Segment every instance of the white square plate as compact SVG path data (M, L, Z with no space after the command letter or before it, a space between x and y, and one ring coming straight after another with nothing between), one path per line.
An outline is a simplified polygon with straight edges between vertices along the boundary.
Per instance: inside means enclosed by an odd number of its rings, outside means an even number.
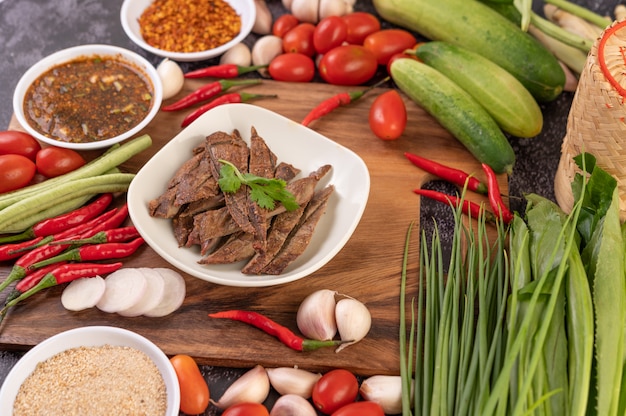
M199 118L171 140L141 168L132 182L128 191L128 204L131 219L147 243L170 264L191 275L213 283L232 286L268 286L286 283L302 278L318 270L333 258L344 246L356 228L365 209L369 194L370 178L368 170L362 159L352 151L316 132L274 112L251 104L228 104L214 108ZM203 142L205 137L217 131L231 132L236 128L247 143L253 126L280 160L289 163L302 170L300 175L305 176L328 163L333 169L318 183L318 189L331 183L335 188L328 204L326 212L316 227L312 240L304 253L277 276L264 275L254 276L244 274L240 271L245 262L225 265L204 265L197 263L201 258L198 248L179 247L172 231L171 220L156 218L149 215L148 202L163 193L168 182L182 164L192 156L192 149Z

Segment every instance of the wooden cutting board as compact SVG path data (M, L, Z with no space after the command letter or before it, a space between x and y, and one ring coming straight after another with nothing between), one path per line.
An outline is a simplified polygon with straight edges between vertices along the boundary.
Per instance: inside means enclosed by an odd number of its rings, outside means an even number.
M65 311L60 302L61 286L38 294L12 309L0 327L0 348L8 350L25 350L61 331L87 325L110 325L130 329L152 340L168 355L183 353L195 357L201 364L236 367L267 366L297 366L315 371L341 367L365 376L376 374L399 374L399 293L405 236L410 224L419 222L420 198L411 191L433 178L405 160L403 153L409 151L484 177L479 163L432 118L405 96L409 122L404 135L396 141L381 141L370 132L367 121L369 108L377 94L386 91L378 88L348 107L343 107L313 123L310 127L356 152L366 163L371 175L371 189L367 208L353 236L335 258L317 272L296 282L264 288L247 288L220 286L186 275L187 297L181 308L174 314L161 318L126 318L94 309L78 312ZM298 306L304 297L318 289L332 289L359 299L367 305L372 315L372 328L366 339L337 353L332 348L302 354L291 350L272 337L242 323L207 318L207 313L235 308L259 311L296 331L295 317ZM259 100L254 103L299 122L315 105L333 94L352 89L322 84L294 84L265 81L259 85L247 87L245 91L263 94L277 94L278 98ZM186 112L162 113L145 130L154 140L153 146L123 165L123 169L135 172L164 144L181 130L180 123ZM146 245L125 262L126 266L172 267ZM419 230L414 227L408 274L408 296L416 294ZM189 80L177 98L208 81L204 80ZM0 280L7 276L11 263L0 264ZM499 181L503 191L508 190L505 176ZM14 118L9 128L21 129ZM470 199L481 200L477 195L471 195ZM5 294L1 294L0 302L4 303Z

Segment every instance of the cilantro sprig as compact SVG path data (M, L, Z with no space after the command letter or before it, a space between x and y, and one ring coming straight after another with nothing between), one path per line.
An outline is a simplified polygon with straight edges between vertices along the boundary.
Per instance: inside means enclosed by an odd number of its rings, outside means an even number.
M250 196L260 207L271 210L275 208L275 202L280 202L289 211L293 211L299 207L294 195L286 189L286 183L283 179L261 177L250 173L242 173L231 163L225 160L219 160L223 165L220 170L220 177L218 180L218 184L223 192L228 193L233 193L239 190L242 184L250 187Z

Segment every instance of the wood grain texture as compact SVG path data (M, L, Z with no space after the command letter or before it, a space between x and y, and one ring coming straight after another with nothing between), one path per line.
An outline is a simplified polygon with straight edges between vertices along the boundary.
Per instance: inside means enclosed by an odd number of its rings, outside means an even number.
M313 123L310 127L354 151L365 161L371 176L370 198L362 219L353 236L335 258L317 272L296 282L265 288L245 288L220 286L186 275L187 297L180 310L164 318L126 318L94 309L76 313L64 310L60 302L61 287L53 288L34 296L11 310L0 328L0 348L7 350L24 350L61 331L86 325L110 325L130 329L152 340L168 355L183 353L194 357L202 364L236 367L250 367L256 364L267 366L296 366L317 371L341 367L362 375L383 374L399 374L398 334L399 312L399 292L405 236L410 223L419 221L419 198L411 191L432 178L409 163L402 154L407 150L475 174L480 178L484 177L479 163L432 118L405 96L409 120L405 134L396 141L380 141L370 132L367 122L369 107L376 95L384 89L373 91L348 107L341 108ZM242 323L207 318L207 313L234 308L257 310L296 331L295 316L299 304L305 296L317 289L332 289L359 299L367 305L372 315L372 328L366 339L336 354L331 348L307 353L293 352L273 338ZM300 122L312 107L332 94L351 89L323 84L294 84L265 81L261 85L246 87L246 91L264 94L278 94L278 98L259 100L254 103ZM162 113L144 130L153 137L154 145L122 166L124 170L135 172L165 143L179 132L184 112ZM145 245L125 262L126 266L172 267ZM414 228L410 254L408 296L416 294L418 231ZM189 80L177 98L208 81L204 80ZM0 278L7 276L11 263L0 264ZM501 176L500 185L506 193L506 178ZM9 128L20 129L14 118ZM471 195L471 199L485 201L476 195ZM4 302L5 293L0 298Z

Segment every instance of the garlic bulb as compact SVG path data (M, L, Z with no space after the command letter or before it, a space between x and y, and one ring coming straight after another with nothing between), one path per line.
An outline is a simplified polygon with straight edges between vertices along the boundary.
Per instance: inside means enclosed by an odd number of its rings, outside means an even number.
M255 0L256 18L251 32L262 35L266 35L271 33L272 25L272 16L270 11L267 5L265 0Z
M291 13L301 22L306 22L314 24L318 22L318 18L319 0L293 0L291 4Z
M184 84L184 75L182 70L179 65L175 62L165 58L157 67L156 69L162 84L163 94L163 98L164 100L172 97L179 93L182 89Z
M344 348L357 342L364 338L371 328L371 314L365 305L361 302L352 298L345 298L338 301L335 308L335 316L340 337L344 341L349 341L339 346L336 351L339 352Z
M299 330L308 338L318 340L329 340L333 339L337 331L337 325L335 317L335 296L336 292L328 289L322 289L314 292L309 295L303 300L298 309L296 319Z
M281 38L273 35L265 35L258 39L255 43L252 49L252 65L268 65L277 56L283 53L282 40ZM258 71L263 75L265 75L267 71L263 70Z
M270 416L316 416L317 413L309 401L297 395L287 394L278 398L271 410Z
M270 386L268 375L264 367L258 365L245 373L231 384L226 390L218 401L213 403L220 409L225 409L233 405L244 402L261 403L265 401L269 394Z
M353 11L353 5L349 2L345 0L320 0L319 5L318 17L320 21L321 20L327 17L332 16L342 16L349 13Z
M232 47L227 51L220 57L220 64L233 64L244 67L246 66L250 66L252 61L251 52L249 48L246 44L242 43L238 43Z
M400 414L402 411L402 376L374 375L362 381L359 391L360 395L366 400L378 403L383 409L386 414Z
M280 367L276 368L270 368L266 370L272 387L279 393L283 395L291 394L300 396L306 399L310 398L312 393L313 388L316 382L321 378L321 374L315 373L300 369L291 367Z

